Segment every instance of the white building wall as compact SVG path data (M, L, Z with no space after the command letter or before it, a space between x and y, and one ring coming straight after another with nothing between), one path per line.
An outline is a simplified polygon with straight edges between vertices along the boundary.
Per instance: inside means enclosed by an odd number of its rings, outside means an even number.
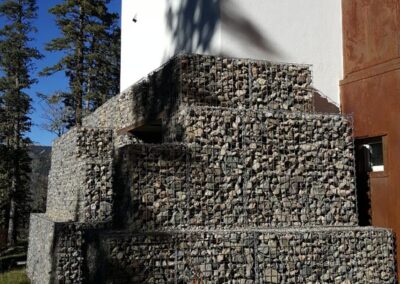
M220 23L219 0L126 0L122 0L121 76L121 90L125 89L161 65L171 57L180 52L211 54L220 54ZM137 18L135 23L132 19Z
M188 52L260 59L283 62L312 64L314 87L337 103L339 99L339 81L342 77L342 46L341 1L337 0L122 0L122 49L121 72L121 88L125 89L150 72L158 67L174 54L184 51ZM131 21L136 16L137 22Z

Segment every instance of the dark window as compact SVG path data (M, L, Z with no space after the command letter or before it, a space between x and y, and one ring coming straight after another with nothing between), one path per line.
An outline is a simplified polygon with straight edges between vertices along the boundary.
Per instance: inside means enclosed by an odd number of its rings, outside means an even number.
M366 139L363 144L364 147L368 150L369 154L369 161L370 171L375 172L382 172L385 170L384 167L384 138L382 137L376 137L374 138Z

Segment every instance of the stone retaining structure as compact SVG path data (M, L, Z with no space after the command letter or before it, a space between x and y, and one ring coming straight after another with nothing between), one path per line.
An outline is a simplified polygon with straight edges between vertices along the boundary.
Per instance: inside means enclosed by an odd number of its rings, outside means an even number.
M357 207L351 118L339 115L314 113L310 67L305 65L279 64L264 61L195 55L179 55L125 92L113 98L84 119L82 127L73 129L54 143L46 215L32 214L28 255L28 274L34 283L353 283L396 283L393 237L391 230L357 226ZM141 130L160 136L160 144L146 144L147 135L137 135Z
M29 228L29 244L27 260L27 275L33 283L52 283L53 275L52 276L54 258L53 256L55 232L55 228L56 224L53 219L48 218L45 214L31 214Z
M265 61L245 59L237 59L199 55L183 55L176 57L134 85L126 91L108 101L93 113L83 119L83 126L91 128L108 128L117 130L140 124L158 117L168 121L170 117L179 107L183 107L199 105L234 108L243 108L300 111L311 111L313 107L312 91L309 87L311 83L311 71L309 65L282 64Z
M102 242L108 256L104 277L116 280L120 283L194 283L198 281L209 283L370 283L394 283L395 264L392 257L393 249L392 233L388 230L367 228L326 228L310 229L255 230L233 231L198 231L190 232L133 234L109 235L103 237Z
M111 217L112 205L112 167L113 145L112 131L104 129L75 128L54 142L53 146L51 168L49 175L47 206L46 214L58 221L101 221Z
M43 224L52 224L50 238L55 238L49 242L53 246L52 259L48 247L34 248L37 254L30 254L30 262L42 266L29 266L40 270L42 276L44 271L50 278L44 282L37 279L33 271L27 270L34 283L169 283L193 283L197 281L217 283L237 282L244 283L395 283L395 263L393 255L393 236L390 230L367 227L327 227L290 229L198 230L186 230L158 232L152 231L137 233L125 231L112 231L101 228L95 229L84 223L51 223L42 216L36 216L32 219ZM43 237L44 230L38 230L36 234Z

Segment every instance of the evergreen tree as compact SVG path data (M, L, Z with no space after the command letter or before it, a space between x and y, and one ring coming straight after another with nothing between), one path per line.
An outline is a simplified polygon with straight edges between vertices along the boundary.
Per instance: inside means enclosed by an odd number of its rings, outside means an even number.
M9 202L8 196L8 192L7 188L8 182L7 183L6 161L8 160L7 155L7 150L4 144L4 129L3 124L5 120L4 110L4 106L1 94L0 95L0 231L4 231L7 226L7 218L8 200ZM0 244L1 248L4 244Z
M86 98L87 103L86 108L87 111L92 111L101 105L111 97L119 93L120 71L120 29L116 26L112 33L107 33L106 30L99 30L96 37L92 38L90 44L88 60L88 80Z
M31 33L35 31L31 23L36 16L37 9L35 0L3 0L0 6L0 15L5 23L0 30L0 81L1 111L2 119L0 125L0 130L3 141L2 146L2 171L6 182L2 189L3 193L8 199L8 209L7 220L9 245L14 245L17 235L16 226L26 221L29 213L29 183L30 161L28 153L28 147L31 141L24 135L30 130L31 124L29 115L31 99L24 91L36 81L29 76L33 68L32 60L40 58L40 54L36 49L29 46Z
M68 122L69 126L80 125L84 114L93 110L104 102L107 98L118 93L119 81L114 81L119 74L119 29L116 24L118 18L117 14L108 12L107 5L111 0L66 0L49 10L56 16L56 22L61 31L62 36L51 41L46 47L48 51L63 51L66 55L56 64L43 70L42 75L49 75L62 70L69 79L70 93L65 96L63 100L65 107L72 107L74 115Z

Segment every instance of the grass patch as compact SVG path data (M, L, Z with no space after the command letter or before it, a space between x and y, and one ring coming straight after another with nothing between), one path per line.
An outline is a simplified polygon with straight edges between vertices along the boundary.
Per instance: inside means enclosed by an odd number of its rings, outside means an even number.
M29 279L26 274L25 269L16 269L14 270L13 270L3 273L0 274L0 284L12 284L10 283L17 284L27 284L31 283Z

